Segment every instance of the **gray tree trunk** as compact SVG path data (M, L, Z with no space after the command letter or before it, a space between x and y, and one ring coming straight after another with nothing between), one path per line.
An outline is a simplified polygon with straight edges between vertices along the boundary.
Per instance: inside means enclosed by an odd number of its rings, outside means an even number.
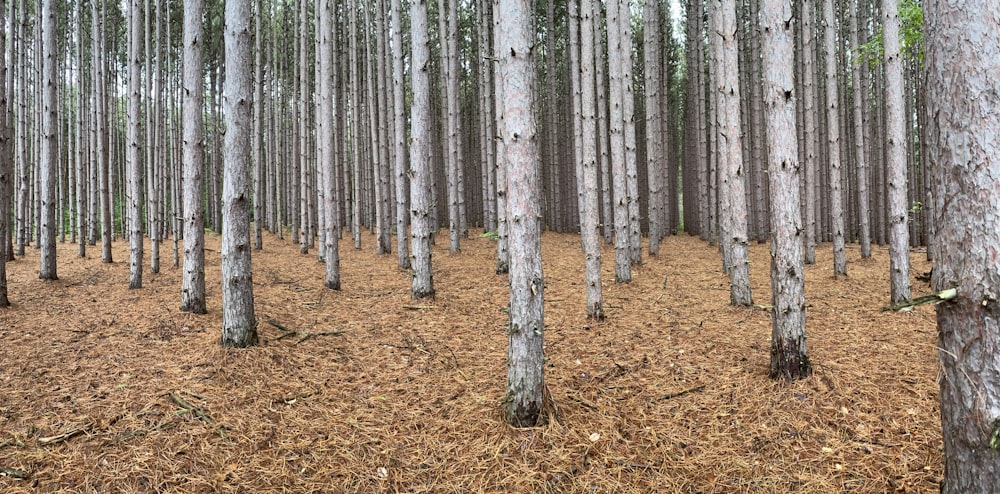
M929 162L934 164L940 208L936 213L935 266L932 283L935 290L957 288L957 298L937 305L938 345L943 372L940 388L944 451L944 478L941 493L996 493L1000 484L1000 456L997 451L1000 440L1000 305L997 300L1000 287L1000 265L996 262L1000 233L995 224L1000 212L1000 195L995 177L1000 176L1000 98L1000 78L996 61L1000 59L1000 41L995 20L1000 18L1000 4L989 0L974 0L958 3L937 0L924 3L926 24L927 99Z
M659 241L662 236L663 226L660 222L664 216L663 211L662 171L664 158L661 123L661 116L658 110L661 106L659 58L659 0L645 0L643 11L644 59L646 126L646 158L648 193L648 216L649 255L657 255L659 251Z
M792 23L787 22L792 12L791 0L762 0L760 12L764 84L764 104L768 145L768 173L770 185L771 235L772 336L770 378L798 379L810 375L811 368L806 346L803 244L799 194L800 183L795 114L796 110L793 61L794 57Z
M263 245L262 234L264 219L264 156L263 151L264 129L264 107L263 90L264 86L263 73L263 38L262 25L264 18L262 0L255 0L255 7L254 26L255 34L254 41L255 45L253 122L254 130L252 138L253 168L254 172L253 179L253 242L255 250L261 250Z
M625 83L622 79L623 67L623 52L626 48L621 45L621 29L619 0L612 0L607 3L607 25L610 90L610 114L609 123L611 168L614 210L615 248L615 278L618 283L631 282L631 256L629 238L629 209L626 179L626 153L623 102L625 97L624 88Z
M504 50L499 33L501 26L501 18L504 14L497 10L499 6L499 0L492 0L493 9L494 49L491 59L495 61L493 65L495 86L494 90L496 94L494 98L496 125L496 183L497 205L497 251L496 274L508 274L510 265L510 256L508 232L507 197L508 184L507 175L507 160L503 135L506 131L504 120L505 97L503 80L499 62Z
M720 217L721 242L729 251L726 270L730 276L731 305L753 305L750 287L747 230L747 209L745 179L741 141L738 51L736 39L736 15L735 0L720 0L714 7L720 10L717 14L721 61L718 73L721 77L717 84L719 91L717 100L720 104L716 112L720 127L718 134L719 143L720 185Z
M253 294L250 234L251 194L250 179L251 171L250 154L252 58L251 53L250 0L226 0L225 13L225 59L226 73L223 101L226 129L223 145L224 161L224 173L222 203L223 216L221 253L222 289L222 345L228 347L249 347L258 343Z
M803 118L804 148L803 179L805 211L804 212L804 238L805 248L804 259L806 264L814 264L817 239L815 192L817 162L816 155L816 121L817 117L816 104L817 92L815 82L815 41L813 32L814 12L814 2L808 1L802 3L802 29L803 47L802 51L803 69Z
M56 265L56 242L57 238L56 217L57 184L56 180L60 161L58 143L59 124L58 109L59 103L56 96L57 72L56 16L54 0L44 0L42 4L41 27L42 37L39 41L42 49L41 84L42 99L41 118L41 139L39 145L38 165L39 198L41 207L39 229L41 235L40 248L41 248L39 278L46 280L58 280Z
M320 43L319 89L320 115L318 121L320 162L325 169L322 175L324 180L324 235L325 287L338 291L341 287L339 251L339 226L334 207L337 168L337 156L335 144L336 120L338 116L334 80L337 31L335 0L320 0L319 10L320 20L317 36Z
M404 55L402 46L401 7L401 0L390 0L390 30L392 35L391 46L393 60L392 81L392 103L394 114L393 123L394 165L396 206L397 265L399 269L406 269L410 268L409 257L409 249L407 243L407 198L408 194L406 166L406 130L404 92Z
M510 220L510 307L507 393L505 410L506 422L516 427L531 427L544 422L543 409L545 384L543 340L544 326L543 294L544 288L541 258L539 182L537 163L540 157L536 135L536 122L533 108L535 84L534 56L532 49L534 38L530 23L531 7L529 0L496 0L496 10L504 14L496 34L498 39L501 77L497 78L504 87L504 128L502 132L507 166L508 196L508 216Z
M886 167L889 191L890 285L891 290L890 303L894 304L910 299L909 260L909 237L907 227L908 204L907 197L907 170L906 125L910 120L904 116L903 69L899 40L900 21L896 0L883 0L883 38L886 76L885 95L887 116L886 129L887 163Z
M204 0L185 0L183 42L184 57L182 102L184 115L183 124L183 161L184 261L180 310L200 314L207 313L205 287L204 258L204 218L202 190L202 173L204 157L203 107L202 23Z
M826 67L826 121L827 149L829 168L829 179L831 226L833 236L834 268L834 276L847 276L845 245L844 195L841 176L839 107L838 92L837 47L836 18L833 4L835 0L823 0L825 28L824 32Z
M852 1L850 5L850 22L852 54L852 61L853 123L855 142L855 152L857 183L859 240L862 258L869 258L871 253L870 203L869 198L867 157L865 147L865 126L863 108L865 100L863 96L862 79L863 70L858 63L868 63L864 61L858 62L857 50L860 45L857 3Z
M8 71L6 63L7 33L6 0L0 0L0 194L4 195L0 201L0 308L9 306L6 266L9 257L8 253L10 237L10 223L12 199L10 193L13 189L12 185L13 163L11 131L11 115L8 97Z
M585 259L585 277L587 301L587 316L591 319L600 320L604 319L601 273L601 249L600 212L598 198L597 134L594 67L599 61L595 60L594 14L595 0L582 0L581 11L581 89L583 138L582 155L582 167L581 224L580 228Z
M411 111L410 189L411 205L411 262L412 276L411 295L414 300L434 296L431 256L431 248L432 154L430 139L430 56L426 0L414 0L411 4L411 41L412 45L411 80L413 99Z
M128 81L127 112L128 126L126 148L126 160L128 168L128 232L130 247L130 289L142 288L143 237L142 222L142 180L143 172L140 137L141 71L142 33L142 17L143 13L139 0L131 0L129 11L130 25L128 31Z
M623 130L625 157L625 177L628 217L628 248L630 263L640 265L642 257L637 152L634 112L634 94L633 59L631 19L631 0L620 0L618 20L619 24L620 41L622 96L621 102L622 108Z

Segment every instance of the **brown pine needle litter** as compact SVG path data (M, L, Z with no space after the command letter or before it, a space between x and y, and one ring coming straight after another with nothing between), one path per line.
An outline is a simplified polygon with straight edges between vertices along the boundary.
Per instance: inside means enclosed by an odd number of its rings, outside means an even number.
M253 252L256 309L262 346L244 350L221 349L218 238L209 237L207 259L209 315L179 313L180 270L171 266L171 242L164 243L162 272L144 275L145 288L128 291L127 244L115 243L116 264L102 264L95 246L81 260L72 244L59 245L59 281L37 280L37 251L8 264L12 307L0 310L0 492L283 492L530 493L937 492L942 466L933 308L898 314L878 311L888 300L888 253L876 247L873 259L861 260L857 246L849 246L849 278L833 279L830 246L819 246L816 265L807 266L808 335L815 376L797 383L771 382L767 376L771 327L768 310L731 307L716 248L683 234L665 239L660 257L647 257L630 284L614 285L611 247L604 252L605 323L585 319L583 261L576 235L544 234L547 384L552 400L548 425L519 431L504 424L501 411L505 379L507 277L494 275L495 242L474 236L463 241L461 254L448 254L446 244L434 247L436 299L416 302L409 298L410 274L396 269L395 256L375 256L372 236L361 251L342 244L342 292L326 291L315 250L301 256L297 246L267 235L263 252ZM753 292L757 304L770 305L768 246L751 247ZM923 253L914 252L913 273L930 271ZM914 293L929 292L926 283L914 280Z

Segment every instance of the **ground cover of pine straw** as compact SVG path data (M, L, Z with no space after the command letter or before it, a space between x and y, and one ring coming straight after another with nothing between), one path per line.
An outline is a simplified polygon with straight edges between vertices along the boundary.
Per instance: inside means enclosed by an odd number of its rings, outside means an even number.
M37 280L38 251L9 264L12 308L0 309L0 490L6 492L660 492L936 492L942 471L933 308L922 307L909 314L879 313L888 298L888 251L876 247L873 259L861 260L857 246L848 246L849 278L832 279L832 249L823 244L807 274L809 348L816 371L813 377L793 384L768 380L770 322L767 310L729 307L727 285L716 249L686 234L665 239L661 254L635 269L632 284L613 285L613 249L603 252L607 322L586 321L579 237L544 234L547 357L546 379L557 410L547 425L519 431L503 424L499 406L505 391L506 278L494 274L494 242L478 236L464 241L461 255L449 255L445 235L434 251L436 299L416 301L409 299L409 275L396 269L394 256L377 257L366 234L364 250L353 250L349 236L341 243L343 291L323 289L323 266L288 241L267 235L263 252L254 252L254 281L261 347L229 351L219 347L220 309L218 237L209 236L207 258L209 315L179 313L180 270L171 266L170 243L165 244L163 272L144 275L144 289L128 291L127 245L115 244L116 264L103 265L96 247L80 260L73 245L59 245L59 281ZM757 303L769 304L767 246L753 245L752 285ZM923 253L913 252L914 275L930 269ZM914 294L929 292L927 283L913 280Z

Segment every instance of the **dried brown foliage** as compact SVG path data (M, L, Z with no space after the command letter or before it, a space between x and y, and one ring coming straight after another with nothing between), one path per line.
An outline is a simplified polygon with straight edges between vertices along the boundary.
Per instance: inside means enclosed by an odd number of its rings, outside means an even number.
M254 253L256 303L263 346L246 350L221 349L218 238L208 237L208 315L179 313L180 270L169 267L145 278L145 289L128 291L128 264L101 265L99 258L76 259L73 245L59 245L60 281L37 280L37 252L9 264L12 308L0 309L0 492L147 492L937 492L942 466L936 376L935 329L932 308L908 314L879 313L888 300L888 251L876 248L874 260L861 260L855 245L849 252L851 278L833 280L830 246L818 248L818 264L807 268L808 333L815 376L793 384L768 380L770 324L766 310L729 307L727 283L716 250L687 235L665 239L661 254L637 269L632 284L613 286L612 250L605 250L605 323L587 322L579 237L545 233L547 380L556 413L545 427L518 431L503 424L499 410L504 388L506 278L494 275L493 243L480 237L464 242L462 255L449 255L444 244L434 248L436 300L415 302L409 300L410 274L396 270L394 256L375 257L371 236L363 251L342 247L343 292L323 288L323 266L288 243L267 236L264 251ZM753 290L758 303L769 304L767 248L751 247ZM914 254L914 273L930 269L922 255ZM117 244L116 259L126 259L125 244ZM914 293L927 292L926 283L914 282Z

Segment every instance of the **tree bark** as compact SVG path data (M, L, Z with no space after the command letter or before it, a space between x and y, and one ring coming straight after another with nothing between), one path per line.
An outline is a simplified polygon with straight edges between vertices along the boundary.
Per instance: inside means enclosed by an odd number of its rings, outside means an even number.
M945 466L941 492L948 494L996 492L1000 481L1000 457L996 454L1000 437L1000 307L997 300L1000 289L1000 231L995 227L1000 213L1000 195L995 177L1000 176L1000 100L996 96L1000 91L1000 39L996 35L996 19L1000 18L1000 4L987 0L972 0L959 4L937 0L924 3L926 24L927 99L929 162L934 163L940 208L936 213L935 266L931 283L935 290L958 289L956 298L937 305L938 345L943 372L940 388Z
M905 125L910 121L904 114L903 71L899 37L900 23L896 0L883 0L883 36L886 77L885 98L887 109L887 175L889 189L890 283L890 304L894 304L910 299L909 260L909 239L907 227L908 204L907 197L907 157Z
M834 276L847 276L847 270L844 231L845 227L840 155L840 123L837 72L837 35L836 31L837 21L833 4L834 0L823 0L825 27L824 31L826 66L826 121L827 149L829 168L829 179L831 226L833 238L834 268Z
M409 253L409 248L407 244L407 197L409 193L407 185L406 160L407 156L406 141L404 87L404 55L402 45L403 34L401 24L401 0L390 0L390 29L392 34L391 47L393 62L393 69L392 74L393 84L392 91L394 116L393 120L394 164L396 205L397 263L398 269L406 269L410 268Z
M497 32L500 60L501 81L504 87L504 129L502 133L508 171L508 215L510 219L510 308L507 392L505 414L507 422L516 427L532 427L544 422L543 410L545 385L543 340L544 324L543 296L544 288L540 242L540 207L538 190L539 174L536 164L539 159L535 117L533 109L535 81L534 55L532 49L534 36L530 28L531 7L529 0L496 0L497 11L504 14Z
M202 54L204 41L202 35L203 0L185 0L183 43L184 54L183 109L184 116L183 135L183 158L184 261L180 310L197 314L207 313L205 287L204 260L204 217L202 191L202 170L204 161L203 100L203 75Z
M13 190L12 183L13 163L11 131L11 114L8 96L8 71L6 63L7 33L6 0L0 0L0 193L2 197L0 201L0 308L9 306L8 289L6 266L8 259L8 252L10 236L10 210L12 203L11 191Z
M646 144L646 159L648 194L648 249L651 256L659 254L659 241L662 236L663 227L662 223L663 213L662 171L664 158L661 123L661 116L658 111L661 106L659 62L659 20L658 0L645 0L643 11L644 74L645 78Z
M57 51L55 0L44 0L41 5L41 29L42 37L39 41L42 52L41 80L42 106L40 113L41 119L41 138L38 159L39 205L41 209L39 228L41 234L39 279L58 280L56 265L56 248L57 232L56 223L57 177L60 160L58 142L59 124L58 109L59 103L56 97Z
M411 117L410 187L411 207L411 260L412 276L411 295L415 300L434 296L431 256L431 204L432 196L431 183L432 179L430 137L430 53L428 35L426 0L413 0L411 4L411 41L412 45L411 82L413 98Z
M632 262L629 239L629 200L626 181L626 146L625 141L624 102L623 60L625 48L621 44L620 0L612 0L607 3L607 26L610 87L610 114L609 123L611 168L614 209L615 249L615 278L617 283L626 283L631 281L631 268Z
M720 0L714 6L720 11L717 15L721 62L719 66L718 97L720 104L716 112L720 127L718 134L720 158L720 211L721 241L729 253L726 270L730 276L731 305L753 305L750 287L747 230L747 206L741 142L740 111L740 94L738 68L738 50L735 37L736 29L736 9L734 0Z
M325 286L333 290L340 290L341 286L339 248L339 224L335 212L334 201L336 184L335 179L337 172L337 154L335 150L335 129L338 112L334 83L334 73L336 69L336 51L335 47L337 38L336 7L333 0L320 0L319 10L320 20L317 34L320 44L319 88L320 115L318 119L320 162L323 167L324 211L323 223L325 232L324 236Z
M140 138L141 72L141 63L142 40L141 36L143 12L139 0L132 0L129 12L130 25L128 31L128 87L127 108L128 127L126 149L126 159L128 166L128 231L130 247L130 274L129 289L142 288L143 237L142 222L142 179L143 173Z
M222 206L224 218L221 249L222 291L222 346L244 348L258 343L253 294L250 235L251 192L250 187L251 158L250 154L251 84L250 0L226 0L225 13L225 58L226 74L223 100L226 129L223 146L224 160L223 201Z
M803 244L799 194L800 184L795 115L796 109L793 61L792 0L762 0L760 12L764 84L764 103L768 152L768 173L770 184L771 235L772 335L770 377L794 380L811 375L811 367L806 347Z
M601 272L601 254L600 221L598 197L597 133L594 68L595 64L594 21L595 0L582 0L581 11L581 68L582 132L583 136L582 149L581 204L580 208L582 212L580 229L585 260L585 276L587 303L587 318L601 321L604 317Z

